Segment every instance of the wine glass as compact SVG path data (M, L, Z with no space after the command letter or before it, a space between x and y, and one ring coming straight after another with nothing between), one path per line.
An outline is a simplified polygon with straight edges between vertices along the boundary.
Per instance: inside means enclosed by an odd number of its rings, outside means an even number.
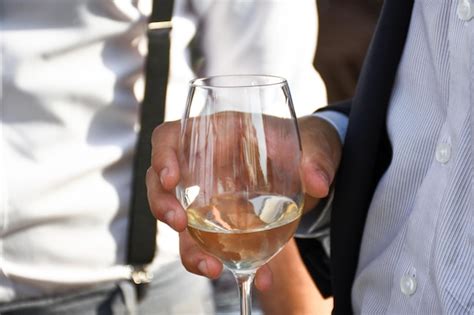
M251 314L251 287L257 269L275 256L294 235L302 212L304 198L299 169L301 154L301 146L298 128L289 88L285 79L268 75L227 75L196 79L191 82L187 102L186 111L181 123L179 158L181 178L177 188L177 195L188 215L188 231L202 248L219 259L233 273L239 286L241 314Z

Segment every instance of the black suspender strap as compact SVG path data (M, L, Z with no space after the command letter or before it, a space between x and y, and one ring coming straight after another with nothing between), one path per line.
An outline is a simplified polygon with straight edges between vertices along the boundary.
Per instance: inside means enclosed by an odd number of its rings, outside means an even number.
M141 127L137 143L134 162L134 170L132 182L132 192L130 208L127 261L135 270L132 275L133 282L137 284L150 282L150 277L143 268L152 261L155 255L157 224L149 209L145 180L146 172L151 162L151 137L153 129L164 121L166 91L168 79L171 23L173 0L153 0L152 14L149 19L148 35L148 53L145 66L145 85L144 98L141 109Z

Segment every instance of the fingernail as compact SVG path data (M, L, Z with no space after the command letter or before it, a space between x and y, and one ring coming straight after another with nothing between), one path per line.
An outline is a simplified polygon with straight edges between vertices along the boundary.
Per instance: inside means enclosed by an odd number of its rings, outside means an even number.
M165 177L166 177L169 171L168 168L165 168L160 171L160 181L162 186L164 186Z
M206 262L205 260L201 260L198 265L197 267L200 272L204 275L207 275L208 271L208 267Z
M164 216L164 218L167 224L169 225L173 225L175 220L175 212L171 210L167 212L166 212Z
M324 181L329 187L330 183L329 175L325 172L321 170L317 170L316 172L319 178Z

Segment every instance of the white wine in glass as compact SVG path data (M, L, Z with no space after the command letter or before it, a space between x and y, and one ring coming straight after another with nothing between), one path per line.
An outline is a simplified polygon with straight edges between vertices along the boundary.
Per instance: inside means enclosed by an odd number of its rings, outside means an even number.
M189 232L202 248L219 259L234 275L238 283L241 300L241 314L251 314L251 287L256 270L276 255L293 236L300 219L304 199L299 170L301 155L301 146L298 128L288 85L284 78L266 75L228 75L197 79L191 82L185 115L182 121L180 140L179 159L181 175L176 194L187 212Z

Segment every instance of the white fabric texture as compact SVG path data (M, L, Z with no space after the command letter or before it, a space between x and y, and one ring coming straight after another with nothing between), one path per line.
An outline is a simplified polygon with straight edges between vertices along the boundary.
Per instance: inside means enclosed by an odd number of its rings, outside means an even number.
M89 1L85 0L3 0L0 12L2 49L2 97L0 126L0 302L52 294L86 287L94 283L112 281L129 277L129 269L124 263L133 152L136 140L143 64L143 44L150 1L126 0ZM326 103L324 84L312 65L317 29L315 2L311 0L284 0L262 1L176 0L173 21L170 76L166 114L168 120L181 118L187 93L187 82L195 76L231 73L265 73L283 76L288 79L299 115L310 113ZM158 238L159 250L153 266L157 278L165 265L180 263L176 233L160 223ZM190 44L192 40L199 55L191 58Z
M459 1L433 0L415 0L410 27L388 112L387 127L394 154L390 166L378 184L369 210L362 241L358 267L352 291L353 308L355 313L372 314L472 314L474 305L473 294L474 249L473 238L474 225L472 137L473 131L473 66L474 20L466 21L459 18L456 12Z

